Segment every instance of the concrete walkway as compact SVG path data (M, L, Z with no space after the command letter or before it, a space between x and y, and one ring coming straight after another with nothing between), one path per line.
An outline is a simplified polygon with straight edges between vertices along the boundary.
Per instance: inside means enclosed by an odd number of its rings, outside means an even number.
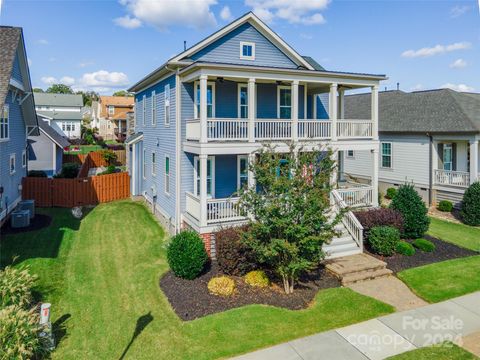
M305 360L326 358L330 360L343 359L355 360L359 359L363 360L370 359L375 360L384 359L408 351L446 341L453 341L461 345L463 338L480 331L480 292L470 294L443 302L389 315L357 324L295 340L269 348L234 358L238 360Z

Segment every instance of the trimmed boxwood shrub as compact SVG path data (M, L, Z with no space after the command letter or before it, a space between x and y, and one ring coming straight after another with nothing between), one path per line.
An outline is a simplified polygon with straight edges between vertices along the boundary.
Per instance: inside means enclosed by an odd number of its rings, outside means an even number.
M413 241L412 244L415 247L425 252L432 252L434 251L436 247L435 246L431 241L421 238Z
M372 250L379 255L390 256L395 252L397 245L400 240L400 234L399 230L393 227L389 226L378 226L371 229L369 233L368 241Z
M221 271L226 274L236 276L240 276L255 268L255 263L253 259L253 256L249 248L242 242L241 235L246 229L246 225L239 227L232 227L221 229L215 233L216 251L217 262Z
M397 189L392 187L386 190L386 195L384 196L388 199L393 199L397 193Z
M440 201L437 207L438 210L444 212L451 212L453 208L453 203L447 200L443 200L441 201Z
M461 213L462 218L464 223L473 226L480 226L480 182L478 181L472 184L465 192L463 197Z
M409 243L405 241L399 241L397 244L396 248L396 252L402 255L409 256L410 256L414 255L416 251L412 244Z
M170 267L176 276L191 280L195 278L201 273L204 268L208 258L203 242L198 233L191 231L184 231L172 237L167 249L167 259Z
M406 184L399 187L396 195L393 199L389 207L396 210L402 214L403 218L403 229L402 236L405 238L419 238L423 236L429 228L430 220L428 216L427 217L428 210L422 199L415 190L413 185L409 184Z
M235 283L232 279L227 276L221 276L217 277L214 277L209 281L207 286L210 293L214 295L227 297L233 295L235 288Z
M398 211L393 209L387 208L378 208L365 211L361 211L355 212L355 215L361 224L364 228L365 232L365 238L368 238L368 233L371 228L378 226L391 226L397 228L401 233L403 230L403 219L402 214Z

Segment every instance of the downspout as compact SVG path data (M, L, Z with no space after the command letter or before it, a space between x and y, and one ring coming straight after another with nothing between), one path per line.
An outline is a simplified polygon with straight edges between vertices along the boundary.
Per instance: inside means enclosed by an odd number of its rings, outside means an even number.
M180 232L181 227L182 223L181 214L181 206L182 202L181 195L181 139L182 130L181 109L181 84L179 72L179 68L177 68L175 77L176 95L175 103L176 105L176 117L175 121L176 131L175 157L176 173L176 177L175 181L176 185L176 198L175 205L176 203L175 221L176 233Z
M429 187L428 198L429 206L432 206L433 194L433 163L432 159L433 155L433 137L430 133L426 133L426 134L429 139Z

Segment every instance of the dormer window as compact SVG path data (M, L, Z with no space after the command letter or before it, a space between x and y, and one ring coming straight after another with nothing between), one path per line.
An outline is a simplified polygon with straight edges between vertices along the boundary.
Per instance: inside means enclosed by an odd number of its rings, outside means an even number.
M240 42L240 59L249 60L255 60L255 43L249 42Z

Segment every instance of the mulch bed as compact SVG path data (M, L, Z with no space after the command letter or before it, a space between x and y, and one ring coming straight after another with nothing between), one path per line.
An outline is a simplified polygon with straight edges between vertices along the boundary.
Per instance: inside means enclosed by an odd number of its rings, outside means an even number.
M406 269L443 261L476 255L480 253L470 250L455 245L427 235L424 238L434 243L437 248L432 252L424 252L418 249L417 248L415 254L411 256L407 256L399 254L395 254L389 257L385 257L369 252L369 254L387 263L387 267L396 273ZM365 250L368 251L367 247Z
M43 214L35 214L34 218L30 220L30 226L23 228L12 228L9 220L0 229L0 235L6 235L15 234L33 231L42 229L51 225L52 219L50 216Z
M160 280L160 286L176 313L182 320L186 321L250 304L259 304L270 305L295 310L307 308L312 302L319 289L338 287L342 284L322 267L315 271L303 277L296 286L293 294L288 295L283 292L283 288L274 284L268 288L260 289L251 287L243 282L242 277L232 277L236 284L236 293L230 297L224 297L211 295L207 288L208 281L213 277L223 275L214 263L204 274L193 280L186 280L176 277L170 270Z

